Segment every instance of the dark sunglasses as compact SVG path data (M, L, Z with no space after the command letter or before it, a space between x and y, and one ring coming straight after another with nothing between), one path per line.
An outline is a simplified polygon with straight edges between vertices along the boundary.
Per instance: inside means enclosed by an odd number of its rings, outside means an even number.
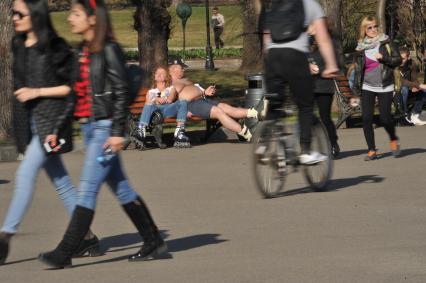
M373 25L375 26L371 26L367 27L367 31L368 29L369 31L374 29L378 29L379 26L377 25Z
M20 20L30 15L28 14L23 14L22 12L13 10L12 13L12 17L13 17L17 16L19 19Z

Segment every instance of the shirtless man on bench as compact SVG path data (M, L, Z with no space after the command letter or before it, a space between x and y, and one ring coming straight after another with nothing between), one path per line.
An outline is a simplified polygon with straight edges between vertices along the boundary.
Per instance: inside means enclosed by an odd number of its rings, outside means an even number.
M180 58L169 60L169 73L172 78L173 89L178 93L179 100L188 100L188 116L194 115L206 119L215 119L219 120L222 126L236 133L240 140L250 142L252 135L249 129L246 125L241 126L235 119L254 118L258 118L258 112L256 109L252 108L247 109L234 107L227 104L218 102L209 98L215 94L215 86L210 86L206 89L203 89L200 85L195 84L184 77L184 67L187 67Z

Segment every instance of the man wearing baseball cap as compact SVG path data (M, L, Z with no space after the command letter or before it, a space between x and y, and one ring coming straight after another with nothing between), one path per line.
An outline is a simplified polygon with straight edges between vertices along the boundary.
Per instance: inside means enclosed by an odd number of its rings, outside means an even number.
M170 58L169 63L169 72L172 79L172 84L174 89L178 94L179 100L188 100L188 115L194 115L206 119L215 119L219 120L222 126L236 133L238 137L241 141L251 141L252 135L249 129L246 125L241 126L235 119L254 118L258 118L258 111L253 108L238 108L209 98L215 94L216 90L215 86L210 86L206 89L202 88L199 84L195 84L186 78L184 76L184 70L187 66L181 58Z

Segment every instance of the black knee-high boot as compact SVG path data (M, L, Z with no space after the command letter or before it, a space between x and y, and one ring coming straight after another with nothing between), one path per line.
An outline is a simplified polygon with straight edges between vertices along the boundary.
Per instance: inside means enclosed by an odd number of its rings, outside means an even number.
M1 232L0 235L0 265L3 265L5 262L9 252L9 245L10 239L13 235L14 234L4 233L6 232Z
M147 260L155 258L159 256L167 251L167 247L165 243L161 237L157 227L146 205L142 199L139 196L137 199L127 204L123 205L125 211L135 226L145 242L139 252L133 255L129 256L129 261L134 261Z
M73 214L67 229L64 235L62 240L57 247L57 248L52 251L39 254L39 260L52 267L57 268L62 268L71 267L72 264L71 259L73 255L79 247L80 243L88 231L93 219L94 215L94 211L90 209L80 206L76 206Z

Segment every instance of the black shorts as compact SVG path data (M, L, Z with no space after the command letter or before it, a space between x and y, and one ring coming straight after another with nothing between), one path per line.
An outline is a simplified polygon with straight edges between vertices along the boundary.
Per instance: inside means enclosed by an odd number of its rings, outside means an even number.
M208 119L210 118L211 108L214 106L218 106L219 102L207 98L205 99L199 99L188 103L188 112L191 112L193 115L198 116L204 119Z

